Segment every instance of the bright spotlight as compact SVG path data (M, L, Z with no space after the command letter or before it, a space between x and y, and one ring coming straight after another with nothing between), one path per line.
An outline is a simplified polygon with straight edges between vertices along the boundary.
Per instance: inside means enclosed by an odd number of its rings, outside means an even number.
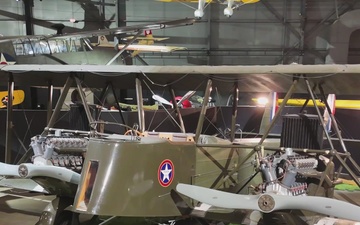
M257 100L257 104L261 106L265 106L269 101L268 98L264 97L259 97Z

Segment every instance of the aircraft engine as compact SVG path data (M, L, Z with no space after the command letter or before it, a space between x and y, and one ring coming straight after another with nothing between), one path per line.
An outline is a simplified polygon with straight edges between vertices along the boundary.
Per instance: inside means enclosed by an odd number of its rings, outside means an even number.
M303 156L293 152L291 148L287 148L284 154L277 154L265 157L262 161L260 166L264 181L261 189L266 192L274 193L284 195L294 196L305 195L307 190L307 186L306 177L300 174L302 174L314 171L317 168L318 162L316 158L312 158L307 156Z
M87 137L82 135L76 134L75 130L72 134L71 132L65 133L58 133L55 135L49 135L44 137L36 136L31 139L31 146L33 150L34 154L32 161L35 165L51 165L66 168L76 172L81 172L83 163L84 157L88 143Z
M224 9L224 15L227 17L231 17L233 14L233 9L230 7L228 7Z

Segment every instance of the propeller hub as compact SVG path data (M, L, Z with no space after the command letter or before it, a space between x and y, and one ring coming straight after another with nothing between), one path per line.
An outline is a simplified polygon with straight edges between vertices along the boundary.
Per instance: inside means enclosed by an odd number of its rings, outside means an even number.
M20 165L18 168L18 172L20 177L27 177L28 173L28 168L24 165Z
M258 200L258 205L260 209L264 212L270 212L274 209L275 205L275 201L273 197L267 194L263 194L265 195L260 196Z

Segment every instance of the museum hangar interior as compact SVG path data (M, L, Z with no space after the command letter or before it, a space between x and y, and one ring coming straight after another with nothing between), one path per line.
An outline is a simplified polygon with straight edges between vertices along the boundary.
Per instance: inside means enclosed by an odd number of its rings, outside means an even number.
M2 64L51 65L96 65L177 66L231 66L288 65L292 64L309 65L360 64L360 3L356 0L263 0L246 3L235 1L230 9L234 11L231 16L224 15L229 6L227 2L219 0L205 5L201 18L195 18L190 25L151 30L154 43L145 45L160 46L172 51L160 50L120 50L118 46L129 44L129 39L138 45L146 34L134 32L102 36L91 35L86 38L71 37L72 34L147 24L157 24L161 21L170 21L195 17L199 4L180 1L126 0L3 0L0 12L0 49ZM0 109L0 150L5 153L12 144L13 148L11 155L0 155L0 161L17 162L28 148L31 137L42 132L50 119L49 112L45 110L49 103L47 87L31 86L19 86L15 84L15 89L23 89L25 98L22 104L12 106L13 128L9 128L9 115L6 109ZM238 110L238 127L242 135L248 133L257 133L261 131L261 123L265 109L257 106L253 99L260 97L252 92L245 93L240 90L239 107L244 111ZM349 139L360 139L358 130L358 112L347 109L335 111L343 136ZM65 100L58 123L59 127L74 129L89 127L84 121L88 115L83 111L81 119L73 114L66 114L71 110L67 104L79 100L77 96L69 94ZM105 109L110 110L114 100L136 105L136 92L135 88L117 90L107 96ZM214 101L209 101L212 105L229 107L223 110L231 114L232 106L229 92L210 94ZM91 87L83 86L90 104L99 105L103 90ZM210 111L212 118L206 125L219 121L218 127L225 129L230 126L231 118L220 119L220 113ZM189 116L189 121L184 121L185 126L191 127L190 132L197 133L196 124L199 116ZM144 91L144 103L155 105L154 92ZM56 100L60 98L63 89L57 87L53 91L54 98L51 109L56 108ZM360 154L354 151L358 145L354 141L349 149L357 162ZM357 94L337 96L337 99L358 100ZM174 126L170 121L160 130L173 132ZM275 138L281 131L281 123L277 123L273 130ZM155 93L170 100L172 94L165 91ZM107 118L119 120L121 113L113 112ZM162 118L167 117L164 111L156 120L156 124L162 124ZM10 85L4 82L0 84L1 91L7 91ZM197 96L206 97L206 90L197 90ZM50 34L59 37L69 35L64 38L54 39L46 41ZM128 113L125 117L133 122L137 117ZM190 90L181 90L175 95L184 96ZM102 46L104 40L108 40L111 48ZM288 107L284 113L293 113L295 109ZM11 145L8 140L9 129L12 134ZM284 98L286 93L278 93L279 98ZM98 109L94 107L92 113L97 115ZM308 108L308 112L315 113L314 108ZM308 96L303 94L295 97L304 98ZM119 57L115 57L119 51L123 51ZM208 131L211 135L219 130ZM253 90L258 94L262 90ZM36 220L40 211L36 211ZM195 111L200 112L200 105ZM155 131L157 127L149 129Z

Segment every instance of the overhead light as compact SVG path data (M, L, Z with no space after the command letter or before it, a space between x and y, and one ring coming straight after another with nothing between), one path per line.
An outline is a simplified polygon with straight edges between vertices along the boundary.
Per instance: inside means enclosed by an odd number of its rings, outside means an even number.
M268 98L264 97L261 97L257 98L257 104L261 106L265 106L269 101Z

